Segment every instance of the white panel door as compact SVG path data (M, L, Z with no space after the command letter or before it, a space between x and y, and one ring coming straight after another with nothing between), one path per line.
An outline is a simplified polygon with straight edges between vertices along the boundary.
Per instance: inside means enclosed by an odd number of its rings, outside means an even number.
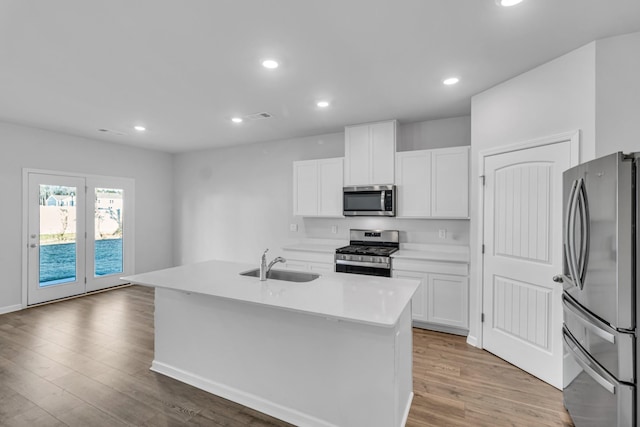
M558 388L562 388L562 317L561 298L562 288L551 279L562 268L562 172L571 166L571 152L570 141L558 143L485 157L484 240L485 247L483 277L483 347L489 351Z

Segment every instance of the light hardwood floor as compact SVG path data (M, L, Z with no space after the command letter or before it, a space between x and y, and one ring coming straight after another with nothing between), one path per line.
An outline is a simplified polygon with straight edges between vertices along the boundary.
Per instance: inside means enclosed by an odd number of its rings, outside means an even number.
M283 422L150 371L149 367L153 357L153 290L132 286L7 314L0 316L0 425L5 426L165 426L289 426ZM414 385L415 395L407 426L571 426L571 421L561 403L561 392L488 353L467 345L462 337L414 329Z

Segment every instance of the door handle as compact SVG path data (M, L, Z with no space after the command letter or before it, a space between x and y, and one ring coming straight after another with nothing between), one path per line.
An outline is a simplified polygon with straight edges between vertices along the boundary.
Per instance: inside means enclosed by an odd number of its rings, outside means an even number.
M553 276L552 280L557 283L564 283L564 276L560 274L558 275Z
M564 295L562 297L562 303L565 310L565 315L569 312L573 314L576 319L586 328L590 330L594 334L612 344L616 344L616 336L614 330L580 307L575 304Z
M589 255L590 239L590 226L589 209L584 178L579 179L576 193L578 198L577 206L580 208L581 228L581 234L580 257L577 263L578 265L578 270L577 272L579 280L578 284L581 290L584 286Z
M31 248L36 248L38 245L36 243L32 243L28 246Z
M574 209L576 197L576 193L578 182L576 179L572 185L567 203L567 214L565 218L565 234L564 238L565 242L564 246L565 252L565 258L568 271L568 275L571 279L571 281L577 284L577 279L576 274L577 267L575 264L574 248L573 247L575 236L575 222Z
M563 338L565 345L565 347L573 357L573 358L588 375L596 382L610 393L612 394L616 394L616 384L608 379L606 373L595 363L590 360L589 356L584 354L581 350L579 345L571 335L563 327Z

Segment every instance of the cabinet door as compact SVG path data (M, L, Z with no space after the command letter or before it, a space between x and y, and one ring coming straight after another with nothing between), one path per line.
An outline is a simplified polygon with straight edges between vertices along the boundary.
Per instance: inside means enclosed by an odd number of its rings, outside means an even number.
M310 271L318 273L333 272L334 270L334 264L329 263L313 262L309 262L308 265Z
M343 158L337 158L335 159L324 159L318 161L318 209L317 214L320 216L343 216Z
M379 185L390 184L394 183L395 154L396 150L396 121L377 123L370 125L371 174L371 180L370 184Z
M421 280L421 284L416 291L412 299L412 319L415 320L424 322L428 321L427 316L425 292L427 285L427 281L428 275L423 273L403 271L393 271L393 277L395 278L416 279Z
M345 185L366 185L371 184L370 179L370 170L371 166L369 140L369 125L363 125L361 126L350 126L345 128Z
M427 300L427 322L441 324L461 328L468 328L468 277L434 274L429 274L428 277L426 298Z
M299 161L293 163L293 215L304 216L313 216L317 215L318 209L318 182L317 161L314 160L310 161Z
M431 152L426 150L402 152L396 154L397 165L396 172L397 199L397 213L398 217L411 217L418 218L431 216Z
M432 150L432 166L431 170L432 178L432 216L437 217L454 217L467 218L469 215L468 209L469 197L469 147L457 147L453 148Z
M310 268L308 268L308 263L303 261L293 260L287 260L287 261L284 265L285 269L290 270L302 271L306 271Z

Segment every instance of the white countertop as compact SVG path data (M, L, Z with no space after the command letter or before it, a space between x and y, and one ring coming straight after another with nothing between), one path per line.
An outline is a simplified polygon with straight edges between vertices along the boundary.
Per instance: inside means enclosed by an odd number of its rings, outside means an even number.
M255 265L214 260L124 277L122 279L136 284L201 294L258 304L337 319L386 327L393 327L420 284L418 280L384 278L342 273L323 273L319 279L304 283L297 283L270 279L262 282L256 277L241 276L239 273L258 267Z

